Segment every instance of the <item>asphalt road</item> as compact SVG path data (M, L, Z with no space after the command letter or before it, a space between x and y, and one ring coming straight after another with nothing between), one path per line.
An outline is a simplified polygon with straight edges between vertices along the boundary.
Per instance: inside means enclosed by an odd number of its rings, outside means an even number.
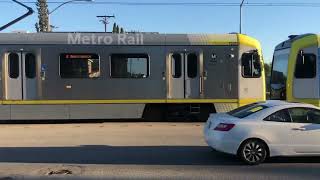
M196 123L103 123L99 124L68 124L46 125L0 125L0 179L109 179L282 179L320 179L320 158L315 157L305 158L276 158L258 166L245 166L235 157L212 151L205 143L202 136L202 124Z

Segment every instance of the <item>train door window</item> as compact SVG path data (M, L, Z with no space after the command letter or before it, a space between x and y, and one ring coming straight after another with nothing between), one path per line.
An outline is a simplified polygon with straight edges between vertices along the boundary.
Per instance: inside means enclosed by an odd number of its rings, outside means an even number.
M99 55L95 54L69 54L63 53L65 54L60 54L60 74L61 78L96 78L100 77L100 59Z
M9 69L9 77L15 79L19 77L19 73L20 69L19 64L19 55L16 53L10 53L8 57L8 62L9 66L8 71Z
M36 59L34 55L34 54L29 53L25 55L25 73L26 77L31 79L36 77Z
M172 77L175 78L180 78L182 74L182 58L180 54L173 54L172 57Z
M196 54L192 53L190 54L188 54L187 57L187 73L189 78L193 78L197 77L198 71L198 58Z
M250 53L245 53L243 54L241 59L242 69L242 76L245 78L260 78L261 76L261 70L260 57L257 52L248 52Z
M298 79L314 78L316 75L316 55L303 53L303 51L302 51L298 54L297 58L295 70L295 77Z
M149 56L146 54L112 54L111 57L111 78L132 78L136 79L147 78L149 75Z

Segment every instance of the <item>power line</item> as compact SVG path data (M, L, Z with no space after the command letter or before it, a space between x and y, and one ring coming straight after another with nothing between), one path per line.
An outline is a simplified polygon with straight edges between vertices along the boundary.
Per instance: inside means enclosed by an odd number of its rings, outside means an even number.
M319 7L320 5L320 3L247 3L249 4L244 4L244 6L267 6L271 7L269 6L287 7L316 7L314 6Z
M170 3L156 2L152 3L142 2L123 2L109 1L105 1L102 0L98 1L94 1L89 3L92 4L103 4L118 5L137 6L180 6L184 5L191 6L200 6L198 5L205 6L209 5L220 6L232 6L239 5L236 3L222 3L224 2L218 3L212 3L202 2L194 3L184 2ZM66 1L49 1L46 3L50 4L54 4L63 3ZM11 3L11 1L7 0L0 0L0 3ZM23 3L37 3L34 1L23 1ZM85 3L83 2L73 2L71 3L78 4Z
M155 2L151 3L145 2L122 2L112 1L99 0L92 2L89 3L92 4L102 4L111 5L132 6L226 6L224 7L230 6L237 7L241 4L232 2L228 3L224 2L197 2L193 3L187 2L171 2L173 3L165 2ZM277 7L320 7L320 3L306 3L308 2L301 3L291 2L293 3L286 2L288 3L269 2L271 3L246 3L242 5L244 6L265 7L272 7L270 6ZM58 4L66 2L67 1L49 1L48 4ZM35 1L22 1L23 3L30 4L34 4L37 2ZM13 3L12 1L8 0L0 0L0 3ZM73 4L83 4L86 2L73 2Z

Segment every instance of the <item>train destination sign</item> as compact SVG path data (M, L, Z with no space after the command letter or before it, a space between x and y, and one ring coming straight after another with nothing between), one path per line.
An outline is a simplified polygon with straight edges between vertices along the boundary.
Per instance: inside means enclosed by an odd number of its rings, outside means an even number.
M68 59L92 59L92 56L94 55L84 54L65 54L65 58ZM96 59L95 56L94 59Z

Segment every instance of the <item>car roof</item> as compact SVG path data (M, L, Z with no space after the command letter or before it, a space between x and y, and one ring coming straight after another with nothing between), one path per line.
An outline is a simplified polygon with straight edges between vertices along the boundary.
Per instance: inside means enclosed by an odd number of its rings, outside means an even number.
M258 116L258 119L262 118L262 119L268 116L273 113L283 109L298 108L309 108L316 109L320 110L320 108L316 106L309 104L303 103L299 103L289 102L277 100L270 100L266 101L254 103L256 107L257 106L265 106L269 108L265 108L262 110L252 114L244 118L245 119L256 119Z
M285 106L289 108L292 107L301 107L314 108L319 109L319 107L314 106L314 105L302 103L298 103L282 101L278 100L267 100L269 101L259 102L256 104L265 106L269 107L284 106Z

